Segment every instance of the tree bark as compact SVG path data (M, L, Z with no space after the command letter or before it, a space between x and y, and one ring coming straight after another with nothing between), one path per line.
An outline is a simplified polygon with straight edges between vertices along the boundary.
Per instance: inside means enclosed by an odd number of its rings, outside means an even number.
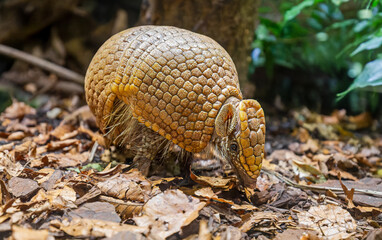
M214 39L225 48L232 58L235 63L238 73L242 90L245 97L252 97L254 93L254 86L248 82L248 66L250 62L250 53L257 17L257 10L260 0L212 0L208 1L204 0L144 0L142 4L139 25L169 25L183 28L206 35Z

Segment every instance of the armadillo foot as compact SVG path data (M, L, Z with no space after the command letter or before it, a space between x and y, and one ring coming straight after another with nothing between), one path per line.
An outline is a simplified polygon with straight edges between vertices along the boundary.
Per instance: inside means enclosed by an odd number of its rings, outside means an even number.
M191 176L191 164L193 160L194 157L192 153L184 151L183 150L181 155L182 155L180 159L178 157L179 165L180 163L180 168L181 170L180 175L183 179L180 185L185 186L189 185L193 182L190 176Z
M133 159L133 164L144 176L148 176L150 172L150 167L152 162L156 157L157 154L159 150L158 146L156 144L152 144L158 139L159 135L151 130L152 129L143 128L139 139L136 143L137 150L135 155Z
M150 167L151 165L152 159L148 158L144 156L142 156L136 155L133 160L133 166L137 168L144 176L148 176L150 171Z

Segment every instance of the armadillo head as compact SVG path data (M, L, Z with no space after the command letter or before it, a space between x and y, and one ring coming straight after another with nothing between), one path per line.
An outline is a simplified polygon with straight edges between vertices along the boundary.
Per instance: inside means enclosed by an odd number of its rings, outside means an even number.
M262 161L264 157L265 129L265 119L263 110L260 105L256 100L241 100L243 101L225 103L219 112L215 122L215 132L221 139L221 152L229 159L235 170L240 180L244 185L245 187L254 188L256 185L256 179L259 175L262 165Z

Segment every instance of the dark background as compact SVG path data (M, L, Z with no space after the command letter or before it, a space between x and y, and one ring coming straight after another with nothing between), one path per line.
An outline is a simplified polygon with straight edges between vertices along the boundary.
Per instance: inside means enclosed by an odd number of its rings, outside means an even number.
M376 117L381 117L380 93L354 91L339 102L335 95L345 90L355 79L348 74L359 64L363 65L378 54L368 53L351 58L350 53L355 47L341 53L350 44L359 40L363 34L354 32L355 24L349 31L348 26L332 30L332 25L354 19L362 20L357 17L359 12L364 6L356 1L351 1L336 5L331 1L324 1L304 9L291 21L283 23L287 10L302 1L216 0L209 1L197 0L188 1L174 0L153 0L149 1L131 0L127 1L119 0L110 1L72 0L59 1L43 0L0 0L0 43L10 46L50 61L84 75L91 58L103 42L113 34L132 26L148 24L177 26L205 34L213 38L226 48L234 60L240 77L242 91L246 97L258 99L264 106L267 114L287 113L289 109L304 107L329 115L334 109L345 108L351 115L369 111ZM56 76L49 72L2 55L0 55L0 111L9 105L12 97L26 101L35 106L40 106L55 97L67 97L78 96L81 104L84 104L83 89L81 85Z

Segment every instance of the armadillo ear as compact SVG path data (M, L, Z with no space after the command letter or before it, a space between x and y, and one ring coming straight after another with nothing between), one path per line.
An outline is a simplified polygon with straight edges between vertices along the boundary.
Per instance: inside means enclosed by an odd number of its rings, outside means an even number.
M223 105L218 114L215 121L215 130L218 136L223 137L225 137L229 135L235 128L238 122L237 121L237 116L235 109L232 104L228 103L224 105Z

